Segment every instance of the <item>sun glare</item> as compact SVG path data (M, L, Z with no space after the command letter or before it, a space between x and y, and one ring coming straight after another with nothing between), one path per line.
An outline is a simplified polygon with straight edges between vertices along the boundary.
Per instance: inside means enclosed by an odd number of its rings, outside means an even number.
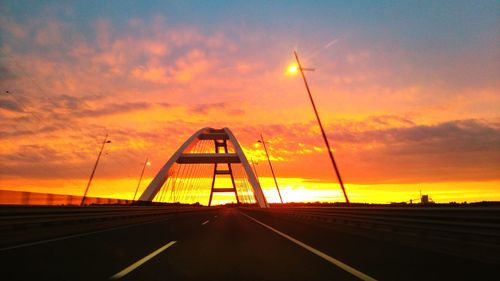
M293 64L289 66L288 69L288 73L294 74L297 73L298 69L298 66L294 64Z

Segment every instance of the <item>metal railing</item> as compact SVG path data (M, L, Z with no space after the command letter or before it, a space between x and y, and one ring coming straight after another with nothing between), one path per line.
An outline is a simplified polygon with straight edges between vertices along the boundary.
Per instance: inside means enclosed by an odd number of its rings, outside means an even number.
M428 208L424 207L418 208L376 207L302 207L300 208L271 208L267 210L251 210L258 212L264 212L273 216L294 218L320 222L320 224L327 225L335 224L361 228L411 234L417 234L430 237L451 238L500 246L500 208L494 207L450 207Z
M0 210L2 214L0 218L0 230L19 229L25 229L33 227L46 226L54 226L67 224L100 222L104 221L163 216L171 214L191 212L207 210L207 207L172 207L150 206L99 206L79 207L65 206L67 207L57 206L0 206Z
M183 206L139 206L135 205L105 206L56 206L0 205L0 251L12 249L56 238L78 236L97 231L106 231L145 223L158 222L168 219L172 219L188 217L202 211L207 211L209 207ZM216 207L209 210L217 211Z
M44 193L17 191L0 190L0 205L73 205L80 205L83 196L71 195ZM85 204L89 205L94 204L130 204L134 202L133 200L112 198L90 197L86 197Z

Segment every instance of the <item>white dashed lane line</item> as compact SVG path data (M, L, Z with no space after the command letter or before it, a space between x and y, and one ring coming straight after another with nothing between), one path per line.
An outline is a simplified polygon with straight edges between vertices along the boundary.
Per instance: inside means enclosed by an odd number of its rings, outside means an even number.
M109 278L113 280L116 279L120 279L151 259L162 252L176 243L178 241L171 241L165 245L146 256L121 271Z

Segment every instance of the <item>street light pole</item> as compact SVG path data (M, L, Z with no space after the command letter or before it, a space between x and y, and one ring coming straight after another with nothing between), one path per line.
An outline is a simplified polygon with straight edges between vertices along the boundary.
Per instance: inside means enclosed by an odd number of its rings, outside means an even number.
M133 201L135 201L136 196L143 176L146 166L147 165L149 164L148 159L148 157L146 157L146 159L144 163L143 167L139 180L137 187L134 194Z
M281 203L283 204L282 196L281 195L275 175L270 159L265 142L262 134L260 134L261 140L262 144L263 144L268 161L273 177L278 193Z
M112 141L108 140L108 135L106 132L106 135L101 147L101 148L91 174L86 189L82 198L81 205L82 206L84 206L88 191L95 173L96 169L103 151L105 144L110 142Z
M317 110L304 73L304 70L310 70L305 68L301 66L297 52L294 49L294 55L296 60L304 82L307 91L315 114L326 146L332 163L336 173L338 180L343 192L345 199L346 202L349 206L349 200L338 168L333 155L325 132L323 127Z

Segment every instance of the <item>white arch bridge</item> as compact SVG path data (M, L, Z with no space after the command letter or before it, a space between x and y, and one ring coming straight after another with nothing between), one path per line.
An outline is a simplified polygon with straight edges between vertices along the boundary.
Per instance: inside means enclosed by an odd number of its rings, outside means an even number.
M257 179L236 138L228 128L216 129L206 127L199 130L186 140L159 171L140 197L138 201L177 202L202 202L208 199L207 205L211 206L215 193L233 193L238 204L258 204L261 208L269 207L267 202Z

